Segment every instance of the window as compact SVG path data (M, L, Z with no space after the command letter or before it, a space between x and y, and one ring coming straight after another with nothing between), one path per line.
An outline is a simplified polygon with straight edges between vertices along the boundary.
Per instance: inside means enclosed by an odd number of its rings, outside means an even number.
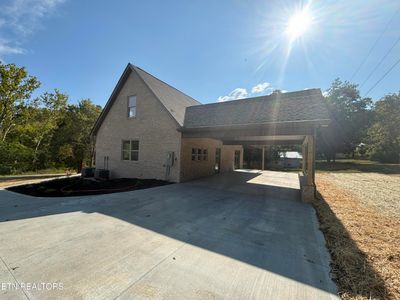
M128 117L131 118L136 116L136 96L129 96L128 99Z
M125 160L138 161L139 149L139 141L137 140L126 140L122 141L122 160Z
M192 149L192 159L193 161L196 160L197 154L197 149L193 148Z
M192 149L192 154L191 158L193 162L194 161L208 160L208 153L207 149L193 148Z
M208 153L207 149L203 149L203 160L208 160Z

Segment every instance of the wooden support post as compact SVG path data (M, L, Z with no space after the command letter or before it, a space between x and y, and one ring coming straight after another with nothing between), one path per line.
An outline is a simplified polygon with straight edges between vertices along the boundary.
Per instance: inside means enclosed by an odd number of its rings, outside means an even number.
M317 135L316 132L316 128L314 128L313 143L313 170L312 174L313 178L313 183L315 186L315 181L316 165L316 139ZM316 192L315 194L316 197ZM314 190L316 191L316 189Z
M316 151L315 144L315 134L313 135L307 135L302 145L303 159L303 169L304 179L301 184L301 189L302 199L304 202L308 202L312 201L315 197L315 149Z
M307 158L307 136L304 140L303 144L302 145L302 170L304 176L306 174Z
M315 155L314 136L310 136L312 135L308 136L307 147L307 185L314 185L314 180L315 172L314 167Z
M264 158L265 152L265 146L263 146L262 149L262 170L265 170L265 164L264 166L265 161L264 163L265 159L265 156Z

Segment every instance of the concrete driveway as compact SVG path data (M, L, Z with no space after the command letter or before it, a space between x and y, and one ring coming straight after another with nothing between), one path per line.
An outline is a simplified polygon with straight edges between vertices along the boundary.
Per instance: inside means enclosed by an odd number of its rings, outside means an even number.
M211 177L182 184L176 184L144 190L96 196L61 198L37 198L0 190L0 298L43 299L65 298L106 299L122 298L157 299L330 299L335 298L336 289L329 276L329 265L328 254L312 207L300 201L297 175L292 173L241 171Z

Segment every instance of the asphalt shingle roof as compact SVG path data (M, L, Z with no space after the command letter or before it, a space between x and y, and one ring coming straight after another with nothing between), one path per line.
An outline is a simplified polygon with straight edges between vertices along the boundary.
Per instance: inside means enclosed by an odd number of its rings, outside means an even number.
M303 121L308 121L329 120L329 114L320 89L310 89L302 91L274 94L271 95L224 102L193 106L187 107L184 122L184 128L197 128L238 125Z
M183 125L185 114L185 109L190 106L197 105L201 104L201 103L189 96L180 91L157 78L138 67L133 65L131 65L152 91L159 100L169 112L178 123L181 127Z
M264 96L203 105L196 100L164 82L136 66L129 63L92 130L92 135L96 135L97 132L123 85L126 81L132 71L137 73L144 82L169 113L176 121L179 126L189 129L211 127L284 122L307 121L329 120L329 114L320 89L312 89L294 92L274 94L268 96Z

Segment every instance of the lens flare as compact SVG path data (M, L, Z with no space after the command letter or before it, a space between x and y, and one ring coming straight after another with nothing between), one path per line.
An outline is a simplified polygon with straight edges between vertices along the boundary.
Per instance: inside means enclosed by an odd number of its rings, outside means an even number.
M312 16L307 9L303 9L303 10L297 12L290 18L286 28L286 33L291 41L293 41L299 38L306 32L313 22L313 18Z

